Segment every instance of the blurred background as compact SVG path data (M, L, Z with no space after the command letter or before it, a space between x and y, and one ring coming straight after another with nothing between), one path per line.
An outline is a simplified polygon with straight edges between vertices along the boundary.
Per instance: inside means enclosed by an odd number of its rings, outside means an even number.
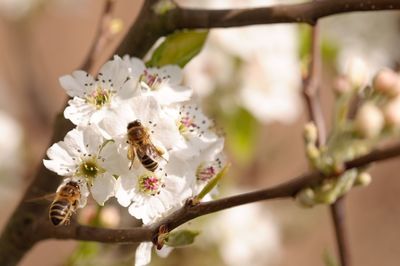
M310 28L304 25L280 25L212 30L203 51L185 67L185 83L195 89L196 96L226 134L226 151L232 164L230 174L221 182L221 196L231 195L277 184L305 172L308 168L303 149L302 130L306 121L301 94L301 80L309 60ZM48 147L55 115L60 111L67 97L58 82L58 77L79 68L89 50L97 28L104 1L91 0L0 0L0 200L0 227L3 227L40 164L44 153ZM153 255L152 265L249 265L281 266L296 265L317 266L333 259L336 253L332 224L327 206L303 209L290 200L276 200L243 206L197 219L187 225L203 232L194 245L184 249L175 249L166 260ZM383 67L398 68L400 60L400 13L396 12L351 13L320 20L321 48L323 62L321 98L328 129L330 125L334 96L332 81L338 75L345 72L369 82L376 71ZM372 266L379 265L398 266L400 250L400 207L397 194L400 190L399 161L390 160L372 168L373 182L368 187L353 190L347 198L347 226L354 265ZM135 245L107 245L49 240L37 244L24 259L20 265L133 265ZM94 219L103 226L115 227L130 225L133 221L125 209L117 209L111 205L100 210L91 204L80 212L81 222L89 222ZM280 3L292 3L300 1L256 0L227 0L211 1L179 0L180 4L192 7L213 8L263 6ZM125 31L134 20L143 1L117 0L113 15L121 21ZM97 62L105 61L124 34L116 35Z

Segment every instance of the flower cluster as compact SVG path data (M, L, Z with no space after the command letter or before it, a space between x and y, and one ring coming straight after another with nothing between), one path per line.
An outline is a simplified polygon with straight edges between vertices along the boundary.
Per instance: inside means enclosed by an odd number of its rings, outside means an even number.
M214 177L222 169L224 162L222 151L224 140L215 133L213 123L192 100L192 89L182 85L182 72L178 66L170 65L159 68L147 68L141 59L115 56L113 60L106 63L95 78L83 71L76 71L60 78L60 83L70 97L64 116L77 126L67 133L64 140L52 145L47 152L48 160L44 160L44 165L59 175L79 183L82 190L91 192L82 194L79 207L84 207L89 193L98 204L103 205L111 197L116 197L120 205L128 208L130 214L146 224L152 223L174 209L179 208L188 197L196 195L208 181Z

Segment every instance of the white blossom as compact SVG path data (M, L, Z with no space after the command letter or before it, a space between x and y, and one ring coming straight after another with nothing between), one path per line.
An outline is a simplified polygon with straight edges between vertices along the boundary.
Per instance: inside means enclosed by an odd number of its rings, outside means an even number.
M114 195L116 181L113 175L120 173L120 167L118 163L120 161L119 156L115 149L110 148L114 143L108 143L103 147L105 140L93 127L89 127L82 129L74 129L67 133L64 140L52 145L47 152L48 160L43 160L44 165L50 170L55 172L59 175L64 176L73 176L79 178L89 185L93 197L101 206L110 197Z
M139 81L138 85L140 89L139 91L144 95L149 95L154 96L161 105L170 105L168 104L189 100L192 94L192 90L188 87L182 85L183 74L181 68L176 65L167 65L160 68L152 67L154 68L147 68L142 60L134 57L130 58L124 56L124 60L128 67L132 78Z
M185 102L170 106L172 107L165 110L169 117L173 118L185 143L185 148L180 150L174 154L186 159L198 155L202 148L204 149L216 141L217 141L218 137L215 131L214 123L207 117L204 114L199 106L192 102Z
M134 98L114 113L105 118L98 126L106 138L115 140L118 146L118 150L121 155L127 157L130 146L127 133L128 133L128 124L134 121L139 120L149 135L150 141L156 148L163 152L160 163L164 164L168 161L169 151L185 148L186 146L184 139L179 132L179 129L174 120L169 117L162 111L160 106L153 96L139 96ZM134 166L139 167L140 163L136 158ZM129 162L128 165L124 168L129 168Z
M155 172L151 172L142 168L137 169L133 169L129 174L123 175L118 179L118 187L116 194L118 201L122 206L129 206L129 213L137 219L142 219L144 224L148 224L163 216L169 210L175 207L179 207L183 205L184 200L188 198L191 194L191 190L188 188L188 184L185 178L167 174L163 169L161 169Z
M62 86L66 91L69 96L74 97L68 102L69 106L65 109L64 116L72 121L76 125L86 126L90 123L97 124L113 110L120 107L122 102L131 98L135 95L137 80L132 80L124 62L116 55L114 59L106 63L101 69L96 79L84 71L76 71L71 75L67 75L60 78L60 82Z

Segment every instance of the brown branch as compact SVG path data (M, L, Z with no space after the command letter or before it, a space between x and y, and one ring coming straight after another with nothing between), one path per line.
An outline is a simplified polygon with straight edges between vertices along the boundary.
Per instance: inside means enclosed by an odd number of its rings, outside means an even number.
M313 26L320 18L343 13L362 11L395 10L400 8L400 1L396 0L337 0L333 1L329 0L324 1L301 3L302 4L278 5L268 7L241 9L227 9L217 10L199 9L177 8L171 14L174 18L175 23L170 24L170 30L183 29L214 28L227 27L233 27L262 24L281 23L307 23Z
M334 226L336 239L339 253L340 257L340 266L347 266L351 265L350 260L350 252L345 225L345 198L344 196L340 198L333 204L330 207L331 214Z
M115 0L107 0L104 6L97 31L96 35L86 59L81 68L92 74L95 72L94 65L95 58L99 55L100 51L104 49L110 38L111 33L110 30L110 25L112 18L112 12L114 8L115 4Z
M317 24L312 27L311 34L311 53L308 71L307 76L303 82L303 94L306 104L307 111L309 120L314 122L317 128L318 136L317 141L318 145L323 145L326 141L326 128L320 101L319 98L318 89L320 85L321 63L319 33L319 28Z
M290 198L295 196L297 192L306 187L318 184L324 177L319 171L315 171L302 175L274 187L228 197L216 200L193 205L188 201L184 206L155 224L148 227L125 229L108 229L84 226L77 224L66 227L52 227L45 238L70 239L86 240L110 243L129 243L147 241L151 241L158 233L158 229L163 225L171 230L195 218L229 208L259 201L281 198ZM346 162L342 170L343 172L349 169L361 167L376 162L400 156L400 143L381 150L377 150L356 159ZM46 227L51 227L47 220L45 224L40 225Z

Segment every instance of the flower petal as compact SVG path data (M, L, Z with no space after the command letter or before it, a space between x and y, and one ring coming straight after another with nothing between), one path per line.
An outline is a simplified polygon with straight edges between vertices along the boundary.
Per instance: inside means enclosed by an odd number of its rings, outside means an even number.
M151 250L153 246L152 242L142 242L138 247L136 250L135 257L135 266L144 266L149 264L151 260Z
M106 201L111 197L115 195L116 183L116 182L115 178L111 175L107 173L104 174L95 178L94 179L93 185L91 188L92 197L97 201L99 205L103 206L105 201Z

